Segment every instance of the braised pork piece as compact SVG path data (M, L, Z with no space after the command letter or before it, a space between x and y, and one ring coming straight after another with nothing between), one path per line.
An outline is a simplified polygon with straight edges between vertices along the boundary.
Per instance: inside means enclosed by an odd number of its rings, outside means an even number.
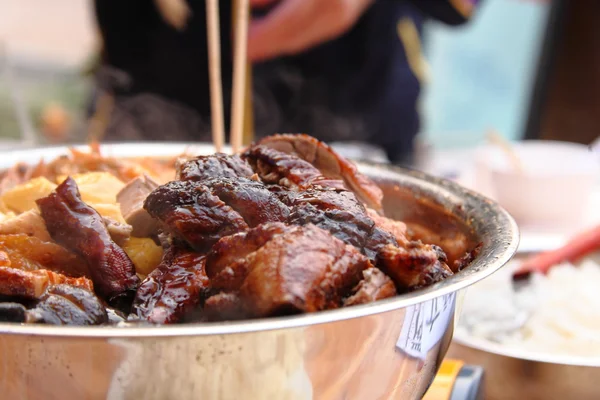
M373 302L430 285L454 274L441 247L409 239L404 223L390 220L382 214L382 191L353 165L324 144L306 135L275 135L250 146L240 155L218 154L181 159L175 164L175 180L160 185L144 172L113 160L104 164L97 150L84 164L88 171L96 164L124 182L114 201L121 213L106 204L87 204L75 180L69 177L58 182L59 171L66 170L69 164L51 162L50 192L36 199L37 207L0 224L0 320L26 323L71 324L75 325L148 323L157 324L248 319L312 312ZM13 189L24 171L12 171L5 186ZM28 238L46 252L24 250ZM35 176L44 176L40 163ZM460 268L473 257L466 254Z

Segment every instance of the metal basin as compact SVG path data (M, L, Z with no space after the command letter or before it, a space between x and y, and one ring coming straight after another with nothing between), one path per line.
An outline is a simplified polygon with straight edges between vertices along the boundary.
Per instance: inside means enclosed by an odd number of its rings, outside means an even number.
M443 237L461 239L466 247L482 242L480 254L465 270L444 281L423 290L371 304L305 315L230 323L194 324L150 328L64 327L0 324L0 370L2 398L19 399L225 399L414 399L421 398L432 381L452 339L457 298L460 290L486 277L504 265L515 253L518 243L518 231L513 219L496 204L455 184L411 171L392 167L361 164L360 169L381 185L385 194L385 209L389 216L432 229ZM165 156L179 154L186 145L144 144L106 145L104 153L118 156ZM4 154L0 166L7 167L20 160L35 162L41 157L51 159L65 152L65 148L46 148ZM204 153L213 151L210 146L195 146L194 151Z

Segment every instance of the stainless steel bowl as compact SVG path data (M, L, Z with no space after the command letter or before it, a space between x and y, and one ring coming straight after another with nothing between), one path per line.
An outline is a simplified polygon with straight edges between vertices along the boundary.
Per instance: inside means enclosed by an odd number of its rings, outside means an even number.
M386 212L390 216L435 230L443 237L460 239L468 246L481 242L483 246L478 256L468 268L444 281L422 290L372 304L304 315L231 323L193 324L150 328L64 327L0 324L1 377L0 392L6 399L234 399L418 399L425 393L446 353L453 334L457 295L460 290L486 277L504 265L515 253L518 243L518 232L514 220L496 204L453 183L399 168L361 164L360 169L379 183L384 190ZM104 146L105 154L128 157L173 155L181 153L186 145L144 144L136 143ZM18 161L36 162L41 157L51 159L67 151L63 148L46 148L4 154L0 166L7 167ZM193 146L197 153L213 152L210 146Z

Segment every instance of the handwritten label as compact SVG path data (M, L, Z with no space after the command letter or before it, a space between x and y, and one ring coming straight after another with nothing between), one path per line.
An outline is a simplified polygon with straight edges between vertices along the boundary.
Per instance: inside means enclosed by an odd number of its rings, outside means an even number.
M438 343L448 328L451 319L454 313L455 305L455 293L452 293L412 306L407 309L403 326L396 347L411 356L416 358L425 359L427 352Z

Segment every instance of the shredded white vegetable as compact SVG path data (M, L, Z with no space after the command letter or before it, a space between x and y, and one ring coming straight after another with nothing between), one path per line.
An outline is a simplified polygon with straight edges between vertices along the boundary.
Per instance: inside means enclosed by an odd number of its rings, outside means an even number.
M458 329L464 334L497 342L512 347L534 352L561 355L596 357L600 356L600 265L589 258L577 266L567 263L553 267L547 276L539 274L533 276L529 285L525 288L515 292L511 282L510 267L468 289L466 294Z

